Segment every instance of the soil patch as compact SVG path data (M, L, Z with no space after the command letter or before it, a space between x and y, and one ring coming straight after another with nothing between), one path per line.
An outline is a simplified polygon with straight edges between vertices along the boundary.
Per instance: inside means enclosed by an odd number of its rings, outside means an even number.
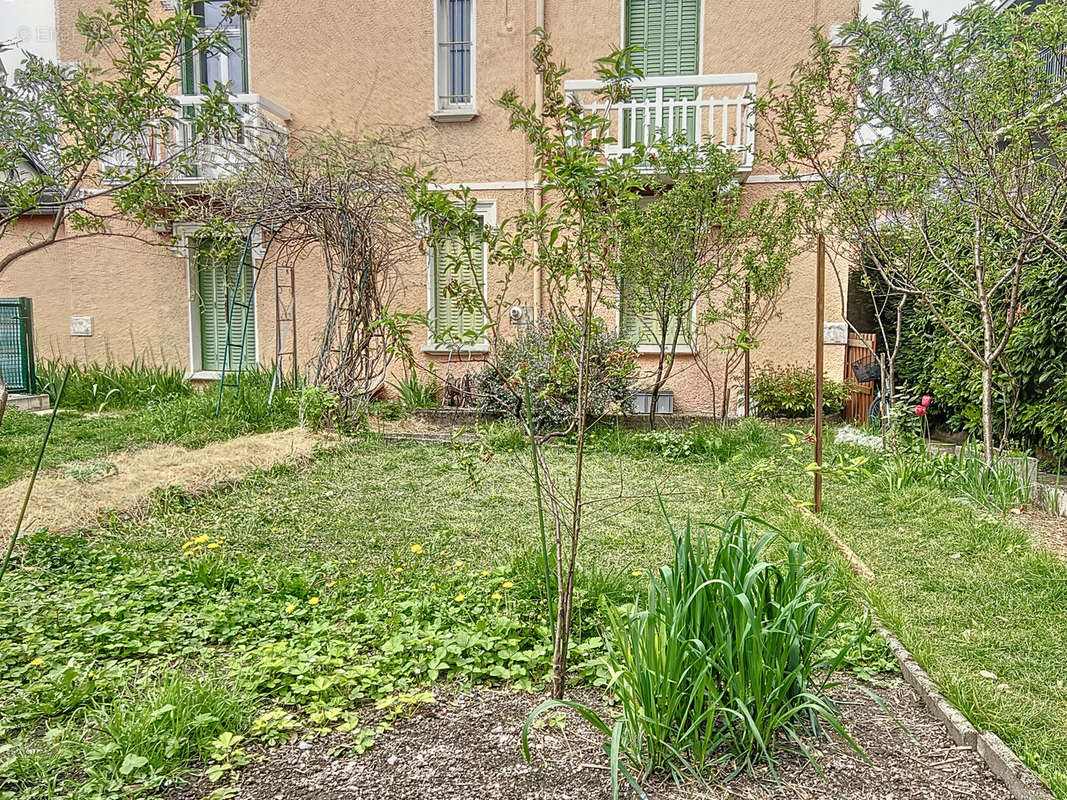
M144 505L154 489L178 485L193 494L205 493L217 484L239 480L250 470L267 469L281 463L310 458L316 446L327 440L300 427L289 430L249 435L212 443L198 450L188 450L171 444L117 453L104 459L92 459L107 465L97 470L100 474L79 481L69 469L38 477L22 528L24 533L44 527L60 531L93 524L102 511L132 512ZM0 490L0 542L5 543L14 528L28 481L24 479Z
M1041 511L1023 510L1021 515L1032 531L1038 542L1050 550L1062 559L1067 561L1067 518L1056 516Z
M543 697L496 689L483 689L443 699L380 737L374 747L360 756L344 755L344 737L336 736L266 750L263 760L244 768L232 797L242 800L547 800L605 800L610 797L609 774L599 735L573 713L535 730L531 737L532 760L528 765L521 756L519 739L522 722ZM869 688L884 701L885 709L871 698L857 680L849 678L832 692L842 711L848 729L872 761L869 765L838 736L810 742L825 778L802 756L787 756L780 762L778 783L763 769L719 787L658 785L650 781L645 786L651 800L775 800L787 798L847 798L853 800L956 797L977 800L1012 800L1009 792L973 751L955 746L940 723L931 717L913 690L896 674ZM211 789L199 783L170 796L172 800L200 798ZM603 707L588 691L582 699Z

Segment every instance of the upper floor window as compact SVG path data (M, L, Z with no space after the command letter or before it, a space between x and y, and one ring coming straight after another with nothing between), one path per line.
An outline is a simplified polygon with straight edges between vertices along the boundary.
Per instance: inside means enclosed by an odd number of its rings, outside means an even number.
M437 0L436 11L436 106L437 110L468 109L475 105L475 19L474 0Z
M231 17L224 16L226 3L222 0L207 0L192 3L193 14L198 18L202 36L221 34L226 41L219 47L195 49L187 42L187 52L182 64L182 87L185 94L197 94L202 86L228 85L231 93L238 94L248 92L247 47L247 38L245 21L240 15Z

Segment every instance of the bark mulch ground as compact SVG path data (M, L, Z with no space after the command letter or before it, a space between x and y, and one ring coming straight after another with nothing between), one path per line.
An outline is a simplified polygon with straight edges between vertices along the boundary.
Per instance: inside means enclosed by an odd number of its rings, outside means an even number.
M1021 515L1029 525L1036 537L1037 541L1049 549L1063 560L1067 561L1067 518L1056 516L1040 511L1024 510Z
M531 737L532 759L528 765L520 754L519 733L525 718L543 697L498 689L481 689L444 698L380 736L374 747L358 757L344 753L344 738L336 736L269 749L243 771L232 797L244 800L597 800L610 797L609 774L599 735L574 714L537 728ZM866 687L882 698L889 712L882 708L851 677L833 691L849 730L873 763L868 764L839 738L811 742L825 778L802 756L786 755L780 763L778 783L763 769L719 787L662 785L649 780L645 786L651 800L767 800L783 798L870 800L934 799L1011 800L1011 795L973 751L954 746L941 724L931 717L911 688L895 675ZM175 800L205 796L211 789L202 783L171 796Z

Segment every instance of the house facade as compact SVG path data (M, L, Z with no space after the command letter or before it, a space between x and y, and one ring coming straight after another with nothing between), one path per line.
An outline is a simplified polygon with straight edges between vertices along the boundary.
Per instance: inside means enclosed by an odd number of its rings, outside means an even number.
M424 129L448 167L437 171L441 189L469 186L486 224L494 224L536 201L537 177L529 146L520 134L508 131L506 113L493 102L512 86L530 103L540 91L529 57L535 27L547 31L557 58L570 68L567 90L591 103L595 60L623 44L640 46L642 113L616 109L619 125L631 125L633 134L620 137L619 149L640 135L637 120L667 119L666 105L681 98L690 102L689 135L712 138L737 151L745 196L753 200L786 190L789 185L754 158L763 138L747 98L773 82L787 82L792 66L806 55L813 25L827 30L853 17L856 0L399 0L356 4L338 0L262 0L253 18L224 20L220 1L193 4L208 28L224 27L233 52L185 60L178 103L195 106L197 85L226 82L244 110L247 125L280 138L299 131L330 130L353 134L386 125ZM111 236L63 241L18 260L0 276L0 297L31 297L37 357L123 362L139 359L180 365L193 380L215 379L222 368L230 313L248 314L250 335L242 358L269 367L281 352L294 352L299 369L313 372L330 306L325 266L309 258L280 279L274 274L252 286L240 264L207 263L195 246L195 231L179 225L160 225L146 241ZM427 313L430 325L415 329L411 346L422 366L434 365L439 375L477 369L485 344L455 345L437 334L461 313L442 286L432 251L406 267L398 312ZM754 363L809 364L814 363L815 251L800 254L791 265L790 285L753 358ZM701 369L693 353L681 353L670 382L678 411L708 411L720 401L710 389L706 373L719 374L714 354L705 352ZM845 299L828 267L825 332L827 375L843 376ZM60 60L77 60L85 50L74 29L78 13L99 6L103 0L54 0L54 39ZM545 299L534 274L513 279L518 305L535 315ZM51 219L27 217L0 239L0 253L21 245ZM639 344L645 369L652 369L651 346L633 320L606 314L608 326L618 326ZM175 191L190 191L213 174L209 164L176 182ZM160 14L173 3L159 0Z

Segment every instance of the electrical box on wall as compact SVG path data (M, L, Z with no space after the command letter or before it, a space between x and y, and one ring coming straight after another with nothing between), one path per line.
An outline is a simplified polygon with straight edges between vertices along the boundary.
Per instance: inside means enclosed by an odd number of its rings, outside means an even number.
M532 324L533 319L533 311L532 307L526 306L520 306L516 305L511 307L508 314L510 324L516 326Z
M70 335L74 337L87 337L93 335L93 318L90 316L71 316L70 321Z

